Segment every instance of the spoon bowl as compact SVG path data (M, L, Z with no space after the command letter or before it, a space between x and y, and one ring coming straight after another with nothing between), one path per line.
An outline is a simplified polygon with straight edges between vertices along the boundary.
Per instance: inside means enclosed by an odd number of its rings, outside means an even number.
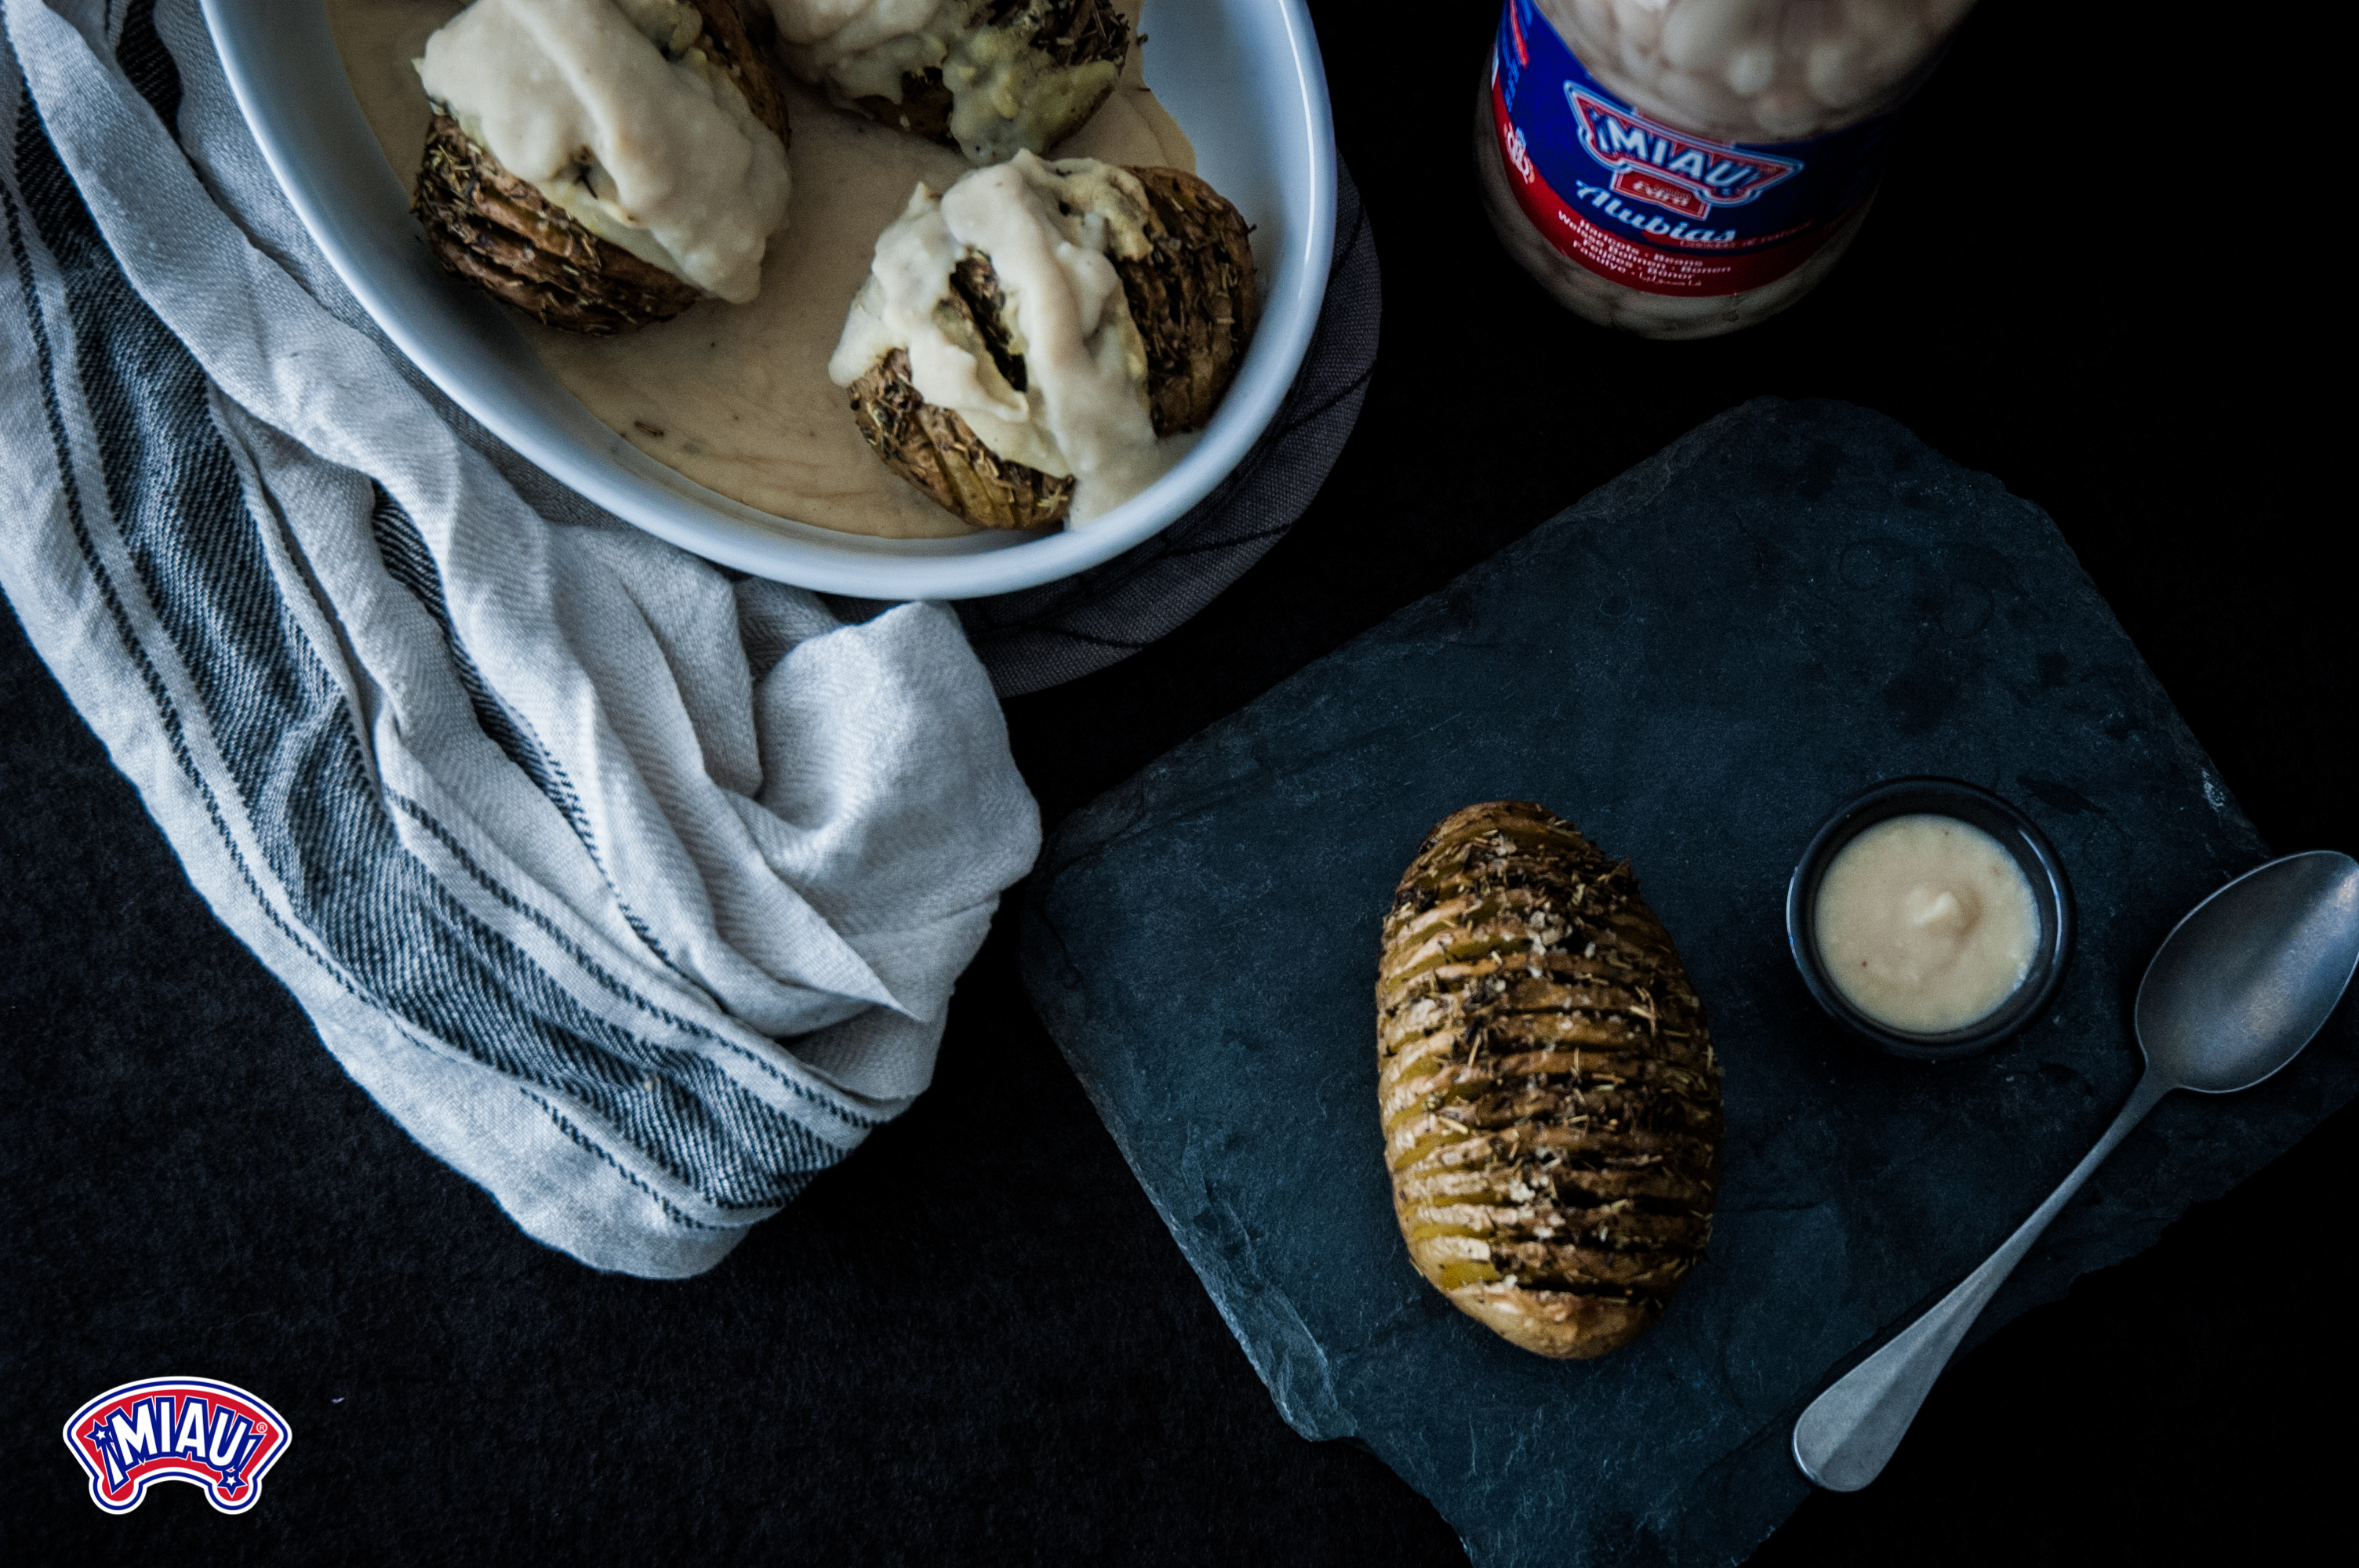
M2172 1087L2223 1094L2252 1087L2282 1069L2322 1026L2359 965L2359 862L2339 852L2311 851L2273 860L2224 885L2185 915L2164 941L2141 982L2134 1011L2135 1028L2149 1068Z
M2147 968L2134 1006L2134 1025L2147 1069L2104 1136L2041 1206L1984 1263L1924 1314L1818 1396L1795 1424L1792 1453L1807 1477L1829 1490L1854 1491L1872 1482L1891 1457L1925 1398L1984 1305L2082 1184L2146 1114L2173 1087L2224 1094L2258 1084L2290 1062L2325 1023L2359 966L2359 863L2338 852L2313 851L2271 861L2223 885L2178 922Z

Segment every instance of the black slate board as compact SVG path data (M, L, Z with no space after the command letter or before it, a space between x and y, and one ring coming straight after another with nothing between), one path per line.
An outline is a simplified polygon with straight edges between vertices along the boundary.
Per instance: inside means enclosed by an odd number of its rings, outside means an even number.
M2046 516L1875 414L1841 405L1758 400L1712 420L1450 586L1303 671L1066 822L1029 889L1023 961L1031 995L1129 1162L1290 1423L1309 1438L1355 1437L1438 1504L1479 1563L1723 1563L1745 1557L1806 1493L1787 1450L1792 1420L1819 1387L1976 1263L2079 1158L2126 1095L2137 1069L2127 1004L2147 956L2186 906L2267 853ZM1726 1075L1726 1174L1711 1254L1646 1339L1595 1363L1552 1363L1511 1347L1450 1306L1410 1269L1391 1213L1376 1121L1372 987L1381 912L1423 833L1457 806L1503 796L1546 802L1635 867L1705 997ZM1837 799L1880 776L1941 773L1989 785L2032 812L2065 859L2082 919L2076 959L2053 1017L1992 1056L1938 1066L1883 1059L1841 1039L1806 999L1784 946L1781 898L1795 856ZM2347 1007L2293 1069L2234 1101L2172 1096L2104 1168L1984 1315L1976 1336L2149 1243L2190 1202L2220 1195L2359 1090L2359 1035ZM2195 1289L2252 1288L2230 1271Z

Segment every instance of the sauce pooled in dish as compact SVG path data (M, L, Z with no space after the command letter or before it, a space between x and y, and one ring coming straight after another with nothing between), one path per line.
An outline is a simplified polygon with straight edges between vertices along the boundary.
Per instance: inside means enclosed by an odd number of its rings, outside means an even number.
M1848 1001L1873 1020L1899 1032L1933 1034L1967 1027L1994 1012L2027 978L2040 936L2040 916L2032 887L2012 854L1994 836L1960 819L1932 813L1889 817L1860 832L1836 853L1821 881L1814 914L1816 942L1827 973Z
M790 79L780 82L792 118L792 223L769 237L761 260L759 294L747 305L707 297L677 317L618 337L588 338L517 318L516 325L556 378L625 442L694 481L765 513L851 533L888 537L949 537L974 531L883 465L846 410L846 395L826 374L852 300L868 277L876 237L901 214L917 182L945 190L972 168L962 153L832 107L824 96ZM414 184L431 111L415 66L429 38L463 8L458 0L327 0L327 9L353 89L405 190ZM1131 49L1119 89L1058 154L1125 165L1195 166L1189 140L1147 89L1140 49ZM1135 17L1137 0L1117 0L1115 10Z

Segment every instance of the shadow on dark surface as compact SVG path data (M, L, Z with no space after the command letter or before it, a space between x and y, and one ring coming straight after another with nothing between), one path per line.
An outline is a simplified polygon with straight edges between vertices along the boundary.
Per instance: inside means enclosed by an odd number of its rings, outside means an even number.
M659 1285L593 1275L518 1236L484 1195L413 1146L332 1065L284 994L212 920L11 624L0 659L0 860L12 884L0 998L0 1141L15 1195L0 1231L1 1553L24 1563L667 1561L722 1550L760 1560L1451 1563L1458 1547L1434 1511L1366 1454L1288 1432L1028 1011L1003 924L962 985L934 1090L704 1280ZM1051 821L1710 416L1757 394L1839 397L1878 409L2050 513L2266 838L2280 849L2359 844L2327 734L2355 710L2342 576L2310 498L2340 481L2332 406L2315 395L2322 289L2267 272L2267 239L2207 238L2046 178L2057 159L2114 193L2125 130L2177 124L2188 39L1994 0L1935 77L1859 245L1810 300L1739 338L1680 347L1622 341L1565 319L1496 249L1467 178L1466 95L1496 13L1479 4L1405 29L1332 0L1316 5L1343 142L1386 248L1384 354L1358 430L1319 503L1259 567L1170 640L1088 680L1009 705L1017 753ZM2225 1201L2196 1209L2155 1249L2018 1321L1957 1368L1882 1481L1856 1498L1813 1497L1755 1559L1765 1563L2169 1561L2278 1553L2328 1521L2337 1443L2310 1436L2354 1398L2344 1195L2359 1184L2359 1121L2347 1110ZM92 1509L57 1432L68 1412L114 1382L178 1371L240 1382L278 1406L296 1435L253 1515L224 1519L177 1486L119 1520ZM2174 194L2241 189L2240 148L2186 132L2164 160Z

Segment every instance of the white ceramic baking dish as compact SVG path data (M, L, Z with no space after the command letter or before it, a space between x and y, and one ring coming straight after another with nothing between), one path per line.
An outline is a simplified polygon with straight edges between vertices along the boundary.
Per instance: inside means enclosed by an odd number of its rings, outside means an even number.
M544 367L497 305L444 276L427 251L402 191L347 83L322 6L301 0L201 0L236 99L277 179L328 259L395 343L462 406L538 465L597 504L669 541L730 568L826 591L879 600L970 598L1030 587L1103 563L1166 527L1210 492L1241 460L1271 420L1302 362L1324 294L1333 236L1335 165L1329 103L1318 46L1301 0L1148 0L1142 17L1147 79L1194 143L1201 174L1238 205L1251 224L1265 291L1262 320L1243 367L1209 428L1189 454L1148 491L1083 528L1045 535L990 533L941 540L875 540L769 515L728 499L660 465L602 426Z

